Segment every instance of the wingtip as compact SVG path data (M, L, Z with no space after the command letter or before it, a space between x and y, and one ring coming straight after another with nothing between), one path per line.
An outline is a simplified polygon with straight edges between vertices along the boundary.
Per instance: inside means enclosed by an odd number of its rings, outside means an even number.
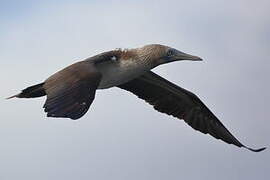
M260 152L266 149L266 147L261 148L257 149L250 148L245 146L242 146L245 148L253 152Z

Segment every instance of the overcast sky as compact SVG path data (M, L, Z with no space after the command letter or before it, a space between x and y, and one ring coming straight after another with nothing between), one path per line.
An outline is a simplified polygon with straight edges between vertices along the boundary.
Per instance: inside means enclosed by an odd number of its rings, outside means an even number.
M6 1L0 0L0 80L1 84L0 95L3 99L0 103L0 180L57 180L61 179L70 180L74 179L87 180L167 180L190 179L249 180L270 178L270 160L269 149L260 153L254 153L225 143L195 131L182 121L155 111L152 107L129 93L116 88L98 91L95 100L87 114L77 121L47 118L42 108L45 98L4 100L4 98L14 94L26 87L41 82L53 73L74 62L107 50L118 48L132 48L151 43L159 43L171 46L182 51L202 57L204 62L178 62L157 67L154 71L175 83L197 94L235 136L244 144L253 147L269 146L270 127L269 115L270 87L269 82L270 70L270 4L269 0L230 0L148 1L144 0L130 1L44 1Z

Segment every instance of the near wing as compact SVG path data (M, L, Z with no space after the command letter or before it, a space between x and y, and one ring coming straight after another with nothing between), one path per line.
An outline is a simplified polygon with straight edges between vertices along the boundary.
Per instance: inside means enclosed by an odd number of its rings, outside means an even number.
M44 105L45 111L48 117L62 117L66 118L77 119L83 116L88 110L90 106L94 99L96 90L99 84L101 78L101 74L97 71L92 62L85 61L81 61L70 66L56 73L46 80L43 86L47 95L47 99Z

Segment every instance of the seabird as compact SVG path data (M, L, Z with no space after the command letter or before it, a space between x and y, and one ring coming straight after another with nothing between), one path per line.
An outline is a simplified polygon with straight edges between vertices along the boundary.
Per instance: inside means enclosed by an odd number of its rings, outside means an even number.
M138 48L121 50L123 49L118 49L102 53L71 65L57 72L41 83L27 88L20 93L8 98L34 98L44 96L48 96L43 107L48 117L63 118L69 118L75 120L80 118L87 112L95 97L95 93L97 89L104 89L114 87L121 88L134 94L154 107L154 109L162 113L166 113L184 121L194 129L222 140L227 143L242 147L252 151L257 152L264 150L266 148L253 149L244 145L234 137L218 119L195 94L176 85L153 72L150 70L159 65L181 60L202 61L200 57L187 54L170 47L158 44L152 44Z

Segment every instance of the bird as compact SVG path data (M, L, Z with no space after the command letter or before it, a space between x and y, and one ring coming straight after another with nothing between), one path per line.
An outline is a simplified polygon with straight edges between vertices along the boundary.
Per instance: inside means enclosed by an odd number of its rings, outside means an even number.
M200 57L188 54L168 46L159 44L150 44L138 48L126 49L116 49L104 52L99 54L75 63L57 72L41 83L25 88L20 93L6 99L17 98L34 98L43 96L47 96L45 103L43 107L48 117L61 118L68 118L74 120L81 118L87 112L95 97L96 90L100 90L115 87L128 91L149 104L156 110L184 121L194 129L204 134L208 134L229 144L245 148L251 151L256 152L263 151L266 147L254 149L244 145L237 139L232 134L198 97L193 93L169 81L153 72L152 69L160 65L182 60L197 61L203 61Z

